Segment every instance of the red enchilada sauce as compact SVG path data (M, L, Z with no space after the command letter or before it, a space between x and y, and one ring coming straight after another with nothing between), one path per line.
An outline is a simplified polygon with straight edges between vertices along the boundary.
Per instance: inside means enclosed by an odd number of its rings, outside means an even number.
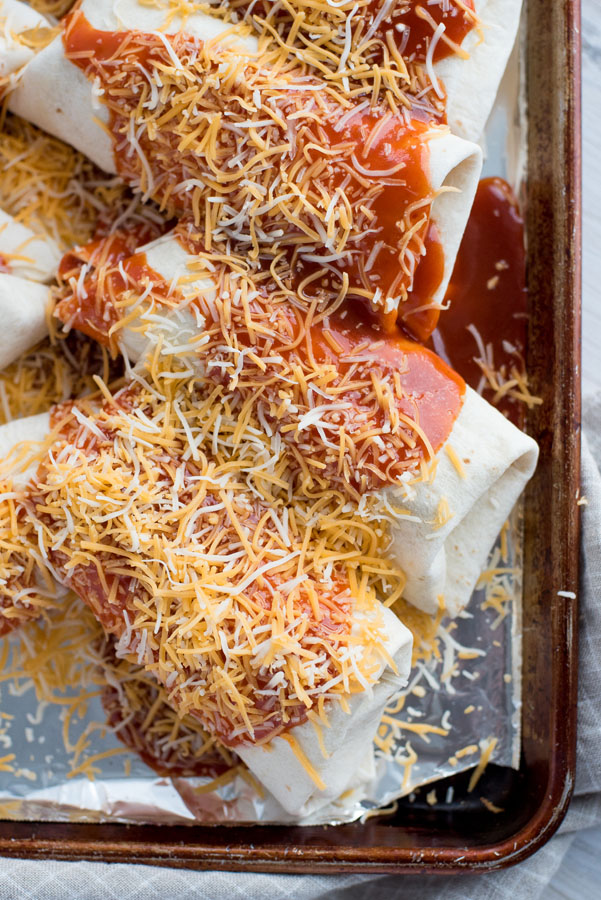
M404 296L398 311L380 312L378 316L386 330L393 332L399 316L418 339L426 339L436 325L437 312L410 314L425 302L426 292L433 292L441 282L444 271L444 256L435 226L429 222L430 202L422 203L432 196L429 175L429 148L423 137L428 128L426 123L415 120L401 128L398 118L389 113L383 117L362 111L351 117L339 131L335 125L323 126L327 141L327 149L340 148L341 156L350 144L354 150L350 158L346 157L342 166L333 161L332 192L348 180L349 163L355 170L355 180L344 190L351 204L359 209L363 238L348 245L353 257L334 264L349 275L351 295L357 287L369 294L379 290L383 298ZM404 231L415 229L415 236L404 251L399 250ZM431 252L421 255L425 244ZM405 216L405 210L417 207Z
M167 296L168 286L160 275L149 267L144 253L134 253L140 239L137 232L118 233L93 241L66 254L59 263L58 274L59 280L72 289L57 305L54 313L63 323L78 330L104 345L111 346L111 329L119 321L120 315L116 303L124 292L152 284L153 297Z
M402 0L397 0L389 14L379 27L377 33L386 38L386 33L392 33L400 53L405 57L422 62L426 59L430 42L436 29L441 23L445 26L443 36L438 40L433 52L433 61L437 62L456 52L454 45L459 47L467 35L473 28L475 23L474 6L473 0L452 0L430 3L426 0L413 0L408 4ZM368 8L375 16L386 0L372 0Z
M445 298L452 304L440 319L433 337L433 347L475 389L482 383L483 369L475 360L482 356L480 342L490 356L493 371L504 371L508 378L513 366L522 371L527 329L527 298L525 275L524 225L514 194L506 182L497 177L484 179L480 182ZM519 413L518 405L507 397L500 407L506 412Z
M399 329L384 335L379 328L371 326L350 304L343 313L311 328L311 342L316 361L335 365L341 381L352 381L362 366L377 376L381 374L385 378L392 373L398 373L403 393L403 398L397 398L395 406L401 412L416 421L427 437L434 452L438 451L448 436L462 404L465 385L461 377L453 371L434 353L403 336ZM373 416L373 426L384 427L386 414L383 409ZM347 392L338 394L336 399L353 401L351 388ZM333 350L331 339L340 349L340 353ZM393 470L388 472L392 480L397 472ZM421 451L426 452L422 444Z
M10 274L12 270L7 259L0 253L0 273Z

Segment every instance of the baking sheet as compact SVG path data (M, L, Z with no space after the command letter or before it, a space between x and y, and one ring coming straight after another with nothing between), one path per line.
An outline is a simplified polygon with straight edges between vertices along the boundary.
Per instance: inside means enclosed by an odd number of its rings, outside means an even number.
M240 769L213 790L206 790L212 779L158 777L106 727L96 668L86 652L95 630L82 605L75 600L56 627L72 622L72 632L48 658L48 673L39 668L39 646L24 633L2 641L4 681L0 684L0 814L5 818L54 821L116 821L164 824L238 822L289 822L294 821ZM357 791L302 824L348 822L440 778L474 766L482 758L513 768L518 765L520 740L521 526L518 511L491 555L489 568L496 570L486 587L476 592L465 615L453 623L443 622L435 639L438 655L417 664L408 687L391 706L376 738L376 774ZM525 132L517 88L519 84L519 52L515 52L484 140L487 154L485 173L504 176L518 188L524 161ZM50 687L61 659L65 660L64 685ZM28 656L38 660L34 677L28 673ZM427 802L441 800L434 787Z

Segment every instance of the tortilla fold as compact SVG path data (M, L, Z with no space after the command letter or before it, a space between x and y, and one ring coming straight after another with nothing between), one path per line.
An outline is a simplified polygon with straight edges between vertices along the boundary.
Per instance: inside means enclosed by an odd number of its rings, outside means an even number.
M43 15L32 9L29 5L18 0L0 0L0 78L6 78L17 72L35 56L36 51L18 40L20 34L39 27L51 27Z
M475 11L481 24L468 34L461 46L470 56L466 59L454 54L439 61L434 66L436 76L443 82L447 97L447 121L454 133L468 140L476 141L480 139L490 113L518 31L522 0L474 0Z
M430 181L433 191L440 192L432 204L431 219L437 228L444 255L444 270L441 283L431 297L432 302L442 304L453 270L457 254L468 219L476 192L482 168L482 151L477 145L461 139L452 134L432 132L433 137L429 142Z
M392 544L390 552L402 567L407 579L403 597L427 613L436 613L442 599L447 613L454 617L466 606L497 536L536 467L538 447L535 441L518 429L471 388L467 387L463 406L447 440L438 454L435 475L432 481L391 487L381 493L391 507L403 510L392 526ZM438 514L441 504L448 504L448 517L445 524L439 525ZM452 457L458 460L459 470Z
M11 274L31 281L49 282L54 276L61 257L61 253L56 243L51 238L37 234L26 226L15 220L15 218L0 209L0 257L4 257Z
M0 458L3 478L10 477L16 490L20 490L25 487L37 468L37 461L30 464L26 461L21 464L13 465L10 458L14 450L23 442L41 442L46 439L51 429L49 412L45 412L36 415L10 421L0 427Z
M412 634L390 610L383 608L388 636L386 648L396 665L396 673L387 665L374 687L348 697L349 713L337 702L330 703L326 710L330 726L315 726L308 721L291 729L287 735L277 737L264 746L241 745L235 749L251 771L290 814L303 818L334 801L348 789L357 787L365 760L373 750L372 744L385 709L399 690L406 684L411 666ZM313 778L293 748L294 744L314 772ZM328 756L323 755L317 728L321 731L323 746ZM315 777L321 779L325 788L317 787Z
M8 365L46 336L48 332L46 312L50 297L50 289L44 285L9 274L0 273L0 320L2 324L2 340L0 340L0 369Z

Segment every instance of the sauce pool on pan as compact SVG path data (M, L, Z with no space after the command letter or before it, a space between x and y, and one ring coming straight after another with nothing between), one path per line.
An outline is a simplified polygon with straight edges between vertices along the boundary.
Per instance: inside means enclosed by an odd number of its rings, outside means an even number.
M494 372L502 371L505 377L509 377L513 367L522 372L527 330L527 295L525 277L524 223L512 190L504 180L494 176L480 182L446 295L450 308L441 314L431 342L435 349L465 380L472 388L477 389L485 379L482 366L476 361L484 356L485 363ZM523 414L516 403L506 398L499 407L514 420Z

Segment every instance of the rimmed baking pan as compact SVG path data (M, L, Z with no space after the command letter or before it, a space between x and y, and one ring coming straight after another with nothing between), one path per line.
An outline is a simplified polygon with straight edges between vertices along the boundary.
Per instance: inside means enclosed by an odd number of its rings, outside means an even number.
M540 442L541 461L526 494L525 513L522 758L519 772L489 765L476 792L491 801L492 812L467 790L469 776L459 775L446 782L454 787L452 803L432 808L425 800L401 801L394 815L358 824L330 827L202 826L186 827L0 822L0 855L149 863L188 868L299 872L469 872L490 870L516 863L538 849L555 831L565 812L574 782L577 684L577 607L578 573L578 509L580 422L580 9L574 0L528 0L526 15L526 89L528 116L528 163L525 190L525 211L528 240L529 336L527 361L531 390L544 401L529 414L528 431Z

